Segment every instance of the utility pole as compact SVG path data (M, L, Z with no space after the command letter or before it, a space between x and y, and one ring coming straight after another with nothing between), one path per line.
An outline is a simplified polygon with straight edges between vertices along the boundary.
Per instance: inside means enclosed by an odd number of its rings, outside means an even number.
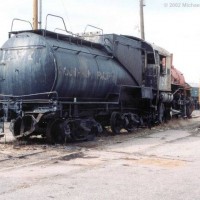
M36 30L38 29L38 0L33 0L33 29Z
M140 0L140 27L141 35L141 39L145 40L144 25L144 19L143 8L145 5L144 6L144 1L142 0Z
M42 0L39 0L39 20L38 25L39 23L39 29L42 29Z

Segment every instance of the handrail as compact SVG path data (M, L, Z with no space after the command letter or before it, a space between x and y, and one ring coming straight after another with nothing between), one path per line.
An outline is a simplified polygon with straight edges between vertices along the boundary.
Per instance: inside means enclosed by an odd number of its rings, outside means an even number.
M16 98L28 97L41 95L45 95L56 94L56 98L58 99L58 95L57 91L53 91L51 92L37 93L25 95L16 96L14 95L8 95L0 94L0 97L3 97Z
M69 33L70 34L73 36L79 37L79 35L77 34L72 33L74 32L63 30L65 29L55 28L54 31L56 34L56 30L57 30Z
M45 29L45 37L46 35L47 26L48 18L49 16L57 18L60 18L62 21L66 32L69 32L66 27L66 25L63 18L59 16L51 14L47 14L46 18Z
M124 46L131 47L129 48L137 49L142 50L140 49L144 50L146 49L139 47L137 47L133 46L133 45L121 42L119 40L115 40L114 43L116 44L120 44Z
M9 50L16 50L31 49L35 49L33 48L39 49L47 47L44 45L29 45L27 46L19 46L15 47L1 48L0 50L8 51Z
M14 21L20 21L24 22L29 23L32 29L33 31L33 27L31 23L32 22L29 22L29 21L17 18L15 18L12 20L11 29L11 33L13 30L12 31L13 27Z
M95 57L102 57L110 59L113 59L113 56L108 56L97 54L92 53L79 50L72 49L70 48L66 48L54 45L53 44L53 48L55 48L55 50L59 49L63 49L72 51L77 52L77 54L81 53L90 54L88 55L93 55Z
M87 28L90 27L100 30L101 30L103 36L103 29L100 28L89 24L87 24L84 30L84 33L86 33Z

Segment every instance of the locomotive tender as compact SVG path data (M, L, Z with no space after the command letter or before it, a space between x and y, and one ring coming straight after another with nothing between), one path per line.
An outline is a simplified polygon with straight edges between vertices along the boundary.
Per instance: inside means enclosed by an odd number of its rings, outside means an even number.
M13 31L9 33L9 38L0 50L0 89L1 129L4 130L4 121L10 122L10 128L15 138L21 138L25 139L33 135L41 135L47 138L48 141L54 143L61 143L67 140L80 140L91 139L97 134L102 132L103 127L110 126L114 133L119 133L122 128L131 131L137 127L143 125L151 125L152 123L161 122L166 118L170 118L172 114L180 114L183 116L190 116L192 109L190 100L188 100L189 92L184 87L177 84L171 84L171 74L172 60L171 55L166 50L135 37L123 35L107 34L84 36L80 37L70 33L66 30L67 34L62 34L42 29L41 30Z

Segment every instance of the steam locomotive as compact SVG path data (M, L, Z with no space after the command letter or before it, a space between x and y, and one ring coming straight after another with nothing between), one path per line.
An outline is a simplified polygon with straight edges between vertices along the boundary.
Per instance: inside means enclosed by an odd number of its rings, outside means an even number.
M129 131L133 131L137 127L146 125L149 126L156 123L161 123L165 120L169 119L174 115L180 115L184 117L190 117L193 107L192 101L190 98L190 88L185 82L183 77L179 71L172 67L172 58L171 54L162 48L132 36L112 34L94 34L78 36L70 33L66 30L67 34L62 34L42 29L41 30L13 31L9 32L9 38L2 47L0 51L0 106L1 130L4 131L4 122L10 122L10 129L15 138L19 139L21 138L26 139L34 135L40 135L46 138L50 143L61 143L67 140L82 140L91 139L96 135L102 132L103 128L109 126L114 134L119 134L122 129Z

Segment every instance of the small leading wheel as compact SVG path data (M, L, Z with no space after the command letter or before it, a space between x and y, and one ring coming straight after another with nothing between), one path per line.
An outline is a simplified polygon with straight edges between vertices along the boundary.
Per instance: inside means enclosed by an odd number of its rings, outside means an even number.
M21 117L19 117L16 119L11 121L10 126L11 127L9 127L12 133L12 134L16 140L23 141L27 141L29 139L29 135L27 136L23 136L25 135L21 134L21 132L23 133L25 128L24 123Z
M20 131L22 122L22 118L20 117L19 117L16 119L11 121L10 125L10 129L14 137L16 138L18 138L16 137L20 135Z
M121 129L123 128L123 125L120 113L116 112L113 112L111 115L110 123L111 125L111 129L114 134L119 134Z
M50 121L47 127L46 135L47 139L48 142L53 144L57 143L60 144L65 143L68 138L70 134L70 129L67 123L67 122L62 119L55 119L51 121Z

